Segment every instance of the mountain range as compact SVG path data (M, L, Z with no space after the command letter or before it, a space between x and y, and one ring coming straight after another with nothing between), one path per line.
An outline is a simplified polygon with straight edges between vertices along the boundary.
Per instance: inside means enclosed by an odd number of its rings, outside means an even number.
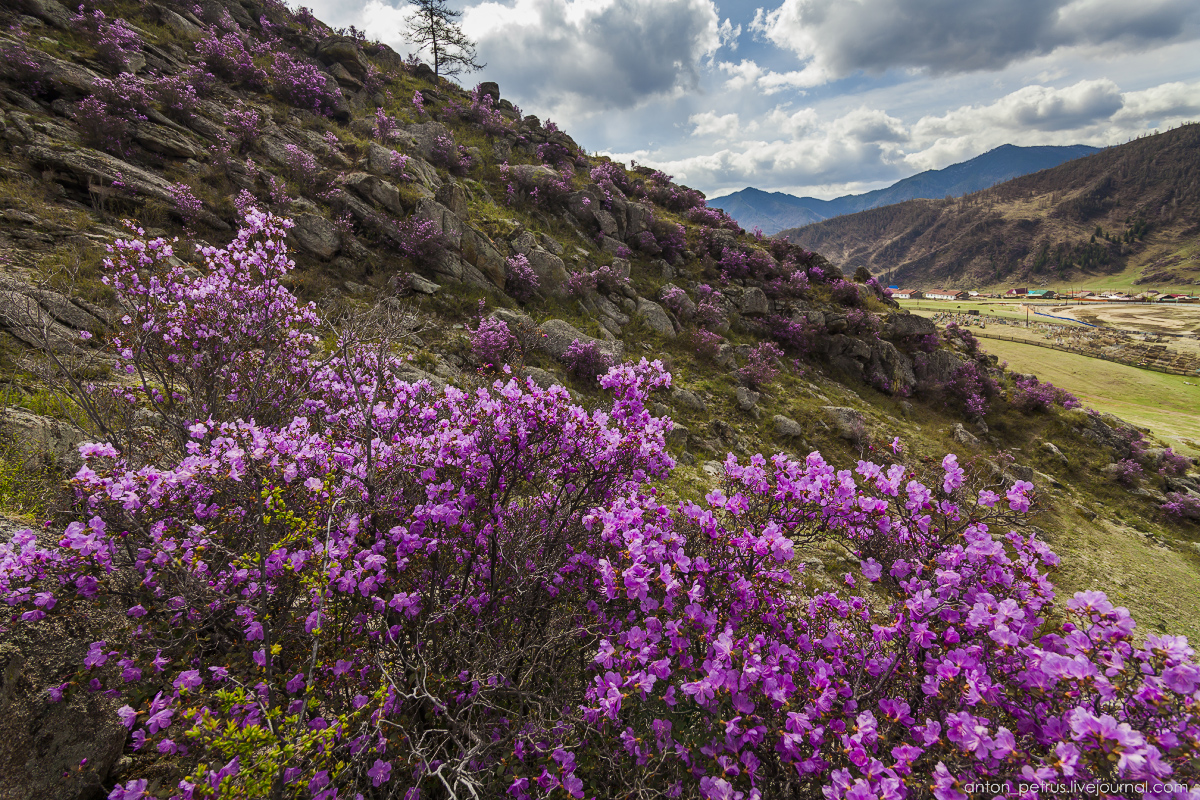
M967 161L936 170L929 170L904 179L888 187L856 195L846 195L830 200L795 196L780 192L767 192L751 187L711 201L711 205L722 208L746 229L760 228L766 235L773 235L784 229L795 228L827 219L914 199L958 197L987 188L1013 178L1054 167L1067 161L1095 153L1099 149L1085 145L1022 147L1006 144Z
M1195 241L1200 225L1200 124L1191 124L1114 147L956 199L914 199L780 232L778 236L824 255L847 272L863 267L901 285L943 285L977 289L1010 281L1077 281L1092 284L1101 279L1160 288L1193 286L1200 281L1200 263L1196 261Z

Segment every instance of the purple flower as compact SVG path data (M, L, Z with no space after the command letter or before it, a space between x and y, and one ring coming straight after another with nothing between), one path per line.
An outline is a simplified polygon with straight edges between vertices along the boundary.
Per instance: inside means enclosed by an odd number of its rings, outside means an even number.
M392 766L389 762L376 759L371 769L367 771L368 776L372 778L373 786L377 787L389 781L391 776Z

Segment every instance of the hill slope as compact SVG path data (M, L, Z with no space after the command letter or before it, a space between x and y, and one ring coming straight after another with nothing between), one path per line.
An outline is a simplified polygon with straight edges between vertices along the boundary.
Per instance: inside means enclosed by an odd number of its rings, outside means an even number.
M781 237L823 254L847 271L863 266L897 284L985 287L1008 282L1101 282L1118 279L1158 288L1194 285L1200 275L1194 244L1200 222L1200 125L1193 124L1121 145L954 200L913 200L782 232Z
M859 741L896 763L918 794L975 757L923 721L961 719L969 732L994 723L987 753L1007 774L1061 757L1031 731L1030 709L1070 708L1088 682L1037 683L1037 706L1009 668L1063 621L1072 592L1108 587L1149 631L1200 633L1200 573L1196 571L1200 487L1192 468L1116 417L1088 414L1064 393L1007 372L967 331L899 311L876 284L845 282L823 257L779 239L760 241L665 174L587 155L564 131L516 111L493 83L468 91L352 30L339 32L274 0L102 2L75 19L57 0L20 0L27 17L0 3L0 591L6 610L0 633L0 786L18 798L333 797L820 797L831 782L882 775ZM993 670L984 720L956 652ZM1039 564L1054 564L1042 541L1063 555L1055 600ZM1164 745L1172 764L1187 768L1187 748ZM1176 715L1158 730L1188 729Z
M975 158L937 170L929 170L899 181L891 186L858 195L846 195L829 201L748 188L713 201L714 206L722 208L748 230L759 226L768 236L789 228L803 226L818 221L912 199L956 197L987 188L1009 179L1055 166L1067 161L1097 152L1097 148L1084 145L1023 147L1003 145Z

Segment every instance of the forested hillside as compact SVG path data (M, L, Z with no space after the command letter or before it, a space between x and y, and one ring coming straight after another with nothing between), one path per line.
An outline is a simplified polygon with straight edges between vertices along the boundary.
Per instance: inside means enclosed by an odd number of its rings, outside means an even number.
M418 59L270 0L101 2L69 10L54 0L0 6L0 599L0 796L7 798L320 798L963 798L966 783L1005 781L1200 781L1200 668L1181 633L1200 633L1200 489L1192 459L1035 376L1009 373L967 330L901 312L874 280L850 281L811 249L753 236L665 173L590 155L554 123L519 111L493 82L463 88Z
M913 200L782 232L779 236L823 254L846 271L864 266L892 283L981 287L1010 282L1085 282L1090 278L1136 270L1136 283L1163 287L1191 285L1200 278L1194 245L1200 226L1200 125L1192 124L1121 145L954 200Z

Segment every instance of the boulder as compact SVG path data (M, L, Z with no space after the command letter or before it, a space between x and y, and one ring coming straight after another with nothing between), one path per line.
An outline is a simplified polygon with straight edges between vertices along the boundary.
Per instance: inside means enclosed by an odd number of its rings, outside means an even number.
M596 342L600 350L619 361L623 355L623 344L619 342L607 342L595 339L581 332L566 322L558 319L551 319L540 326L544 334L543 346L547 353L556 359L560 359L574 341L586 342Z
M430 220L434 223L437 228L457 250L461 245L461 238L464 227L462 220L450 210L434 200L428 199L422 199L418 204L413 216Z
M936 325L931 319L911 313L906 312L888 314L882 333L886 338L893 339L934 334L938 331Z
M441 285L433 282L416 273L409 273L407 280L409 286L413 292L428 295L433 295L442 289Z
M139 194L161 200L170 205L175 204L170 183L157 174L143 169L123 160L99 151L82 148L58 149L40 145L33 145L22 149L22 154L33 163L69 174L82 188L94 183L109 187L119 174L124 184Z
M294 227L289 230L288 237L299 247L323 260L329 260L340 251L342 244L340 234L334 224L323 217L310 213L302 213L294 218Z
M869 361L871 354L871 347L864 341L841 334L835 334L818 340L819 346L823 346L823 351L830 364L834 367L858 379L862 379L864 374L864 365Z
M954 372L963 365L964 360L958 356L946 350L940 349L923 358L917 358L915 365L915 375L920 382L937 386L948 384L953 378Z
M916 387L916 377L911 359L895 347L891 342L883 340L874 340L869 343L870 353L866 371L869 377L882 377L886 382L885 389L889 392L907 395Z
M666 436L667 445L682 448L686 448L688 436L690 432L687 427L675 422Z
M487 235L470 224L465 222L462 231L461 247L463 258L486 276L494 285L502 290L505 288L507 275L505 258Z
M862 437L866 432L865 417L858 411L849 407L823 406L822 410L830 424L834 427L840 437L849 440L856 440Z
M317 57L327 65L340 64L353 76L361 81L366 77L369 62L353 38L342 36L330 36L320 41L317 46L316 53Z
M740 410L748 412L754 408L761 397L761 393L750 389L744 386L737 386L735 392L736 401Z
M980 441L975 435L971 433L960 423L956 423L952 430L952 437L955 442L976 449L980 446Z
M479 84L479 92L481 96L485 95L491 97L493 107L498 107L500 100L500 92L497 82L486 81Z
M762 289L754 286L745 291L740 300L740 310L743 315L750 316L764 316L771 313L772 305L770 300Z
M630 322L630 317L623 313L617 305L607 298L601 295L592 292L588 297L595 305L602 317L602 325L605 318L609 320L617 327L618 331Z
M465 219L469 213L467 193L463 187L456 182L443 184L435 193L435 199L450 209L456 214Z
M521 164L510 167L509 174L524 186L542 186L548 183L560 180L560 175L555 169L542 165Z
M6 437L13 442L16 450L27 462L36 459L72 472L83 464L78 452L78 446L87 438L85 433L75 425L31 412L19 407L10 407L0 412L0 425Z
M169 127L148 122L144 122L137 125L134 135L134 140L146 150L177 159L200 159L203 152L197 147L184 135Z
M24 12L56 28L66 30L71 28L72 13L64 6L56 0L21 0L17 4Z
M402 215L404 210L397 187L390 183L374 175L361 172L347 174L343 179L343 185L365 199L383 208L396 215Z
M405 130L413 138L413 145L418 154L426 160L430 159L435 148L438 139L445 138L453 139L450 130L442 123L430 121L430 122L409 125Z
M643 297L637 297L637 314L643 318L648 326L657 333L668 338L674 338L676 334L674 326L670 318L660 305Z
M58 703L47 702L47 691L80 670L91 639L52 617L35 625L11 625L0 645L0 736L5 744L0 749L0 796L7 800L84 800L106 797L111 775L121 757L128 733L116 713L119 702L76 686ZM5 530L3 539L8 542L12 534Z
M538 276L539 282L539 291L543 294L549 296L565 296L565 286L568 276L563 259L543 249L539 246L529 250L526 255L530 266Z
M682 388L674 388L671 394L673 400L680 405L698 412L703 412L707 410L706 404L700 396L689 390Z
M674 301L678 307L679 314L684 320L691 319L695 315L697 306L688 294L684 292L681 300ZM657 296L660 301L672 290L681 288L672 283L667 283L662 286Z
M77 330L97 331L105 324L104 320L91 311L80 306L70 298L52 290L30 287L21 289L23 294L33 299L56 321Z
M782 415L776 415L772 418L774 423L777 435L788 438L800 438L804 436L804 431L800 424L794 420Z
M27 294L30 287L12 282L0 283L0 326L22 342L36 348L48 348L56 352L76 352L81 341L78 333L60 323L33 298Z
M162 5L154 5L150 8L161 24L169 28L176 33L186 37L199 37L202 33L201 29L186 18L174 11Z
M601 208L597 208L592 211L593 218L598 225L601 231L605 236L619 238L618 226L616 219L612 213Z

